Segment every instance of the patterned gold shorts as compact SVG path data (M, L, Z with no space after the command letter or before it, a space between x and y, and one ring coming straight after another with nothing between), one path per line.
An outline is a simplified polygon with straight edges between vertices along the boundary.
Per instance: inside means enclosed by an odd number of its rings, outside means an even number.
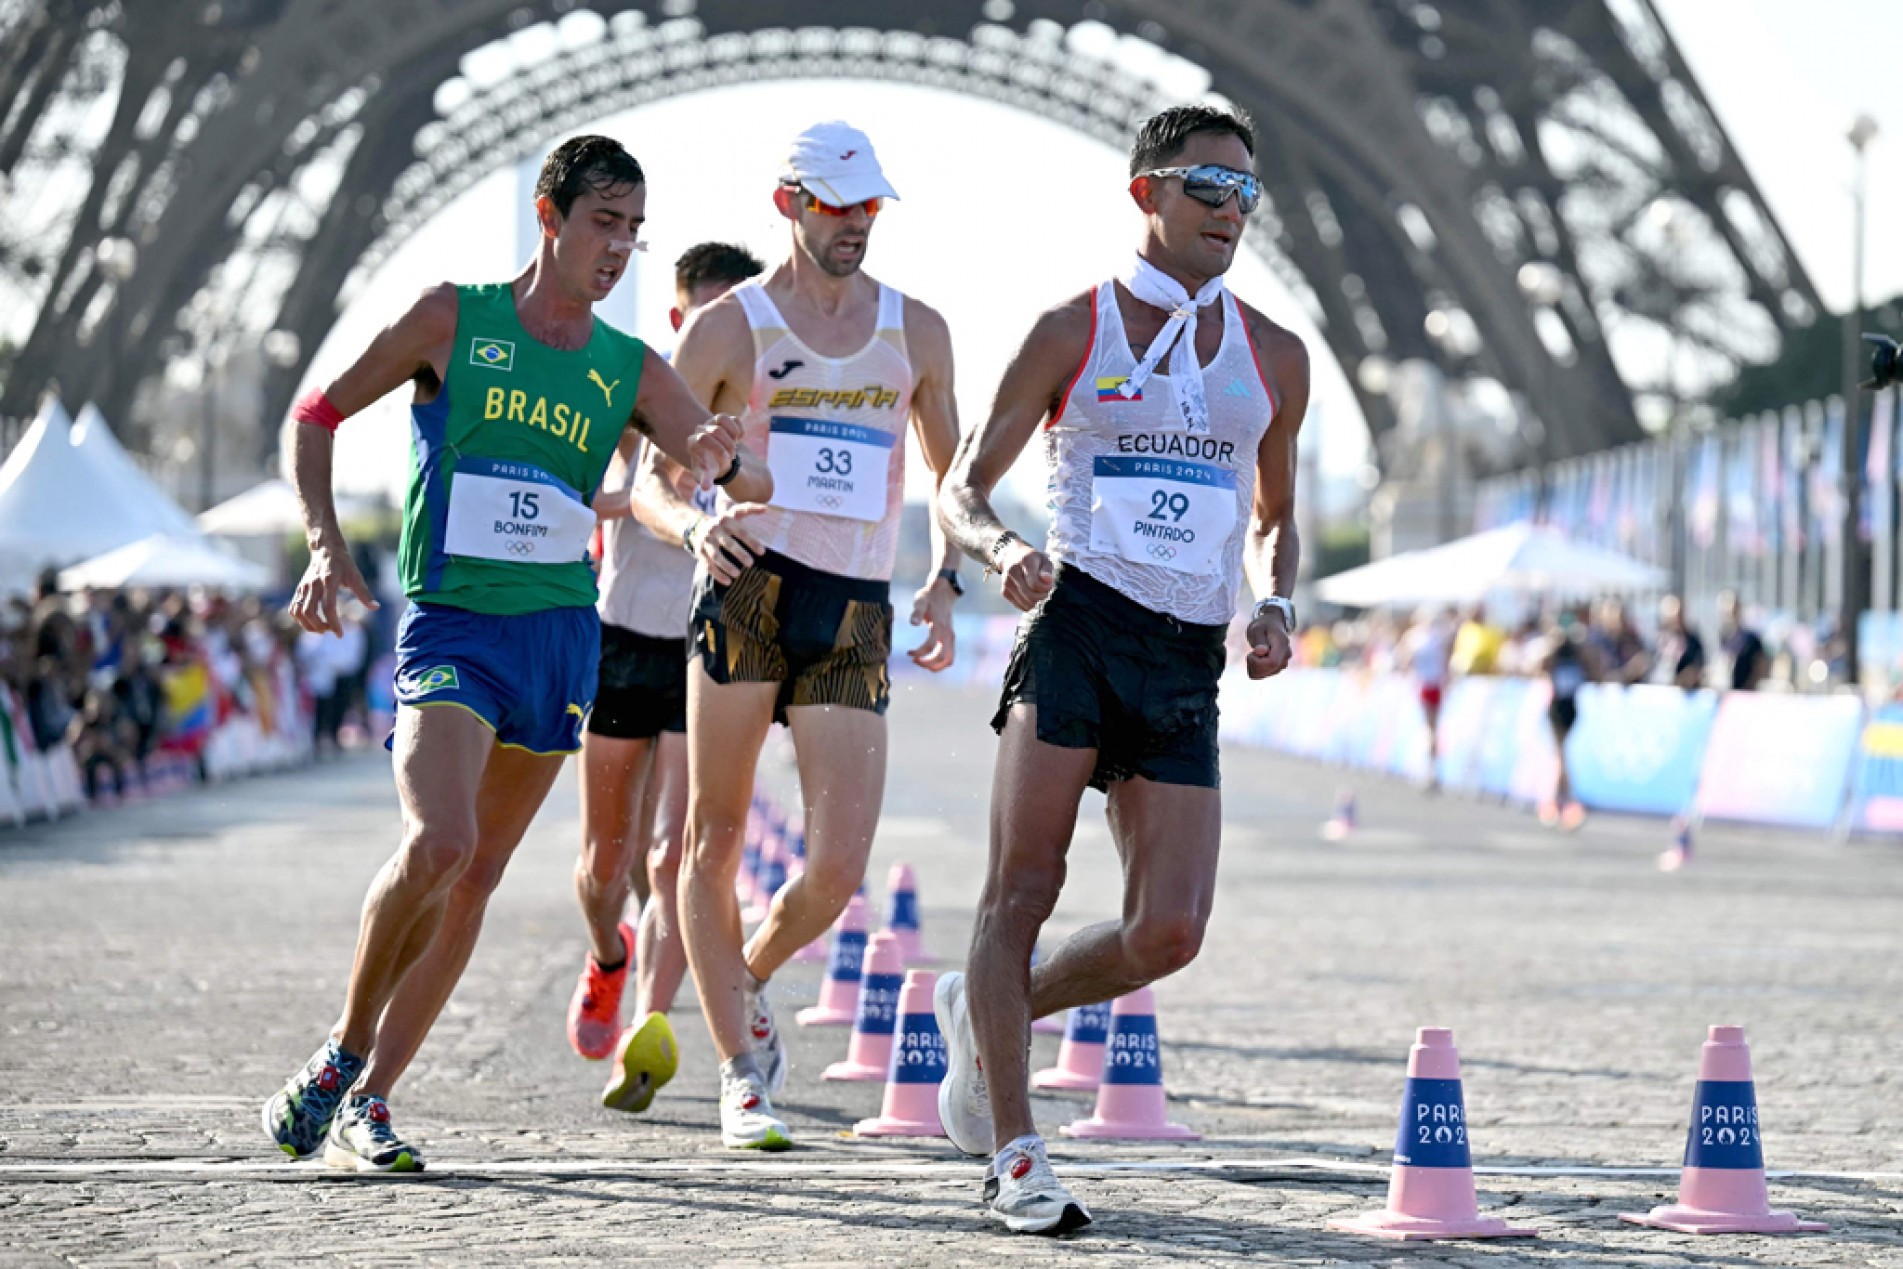
M729 585L718 585L704 572L697 578L693 610L693 643L707 673L716 683L777 682L781 685L774 716L783 723L788 706L835 704L884 714L891 698L888 670L894 616L886 581L851 578L815 569L769 551Z

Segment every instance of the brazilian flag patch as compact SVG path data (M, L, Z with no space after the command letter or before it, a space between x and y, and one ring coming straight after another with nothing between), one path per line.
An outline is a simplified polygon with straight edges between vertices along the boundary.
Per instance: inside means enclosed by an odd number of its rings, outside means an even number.
M447 665L440 665L413 673L407 686L409 695L420 697L444 690L459 689L459 679L455 667Z
M505 371L512 371L515 346L513 341L477 338L472 343L470 360L472 365Z

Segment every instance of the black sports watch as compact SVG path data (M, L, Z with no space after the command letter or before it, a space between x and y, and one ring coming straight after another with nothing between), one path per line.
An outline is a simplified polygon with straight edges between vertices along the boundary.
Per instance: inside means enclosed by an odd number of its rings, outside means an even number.
M937 579L945 581L956 597L963 597L965 593L965 588L957 570L952 568L943 568L936 573Z

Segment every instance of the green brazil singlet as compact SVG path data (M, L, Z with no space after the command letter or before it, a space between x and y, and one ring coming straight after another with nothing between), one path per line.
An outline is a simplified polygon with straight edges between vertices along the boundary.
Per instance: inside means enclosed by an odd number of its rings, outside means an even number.
M596 522L590 504L632 411L646 354L643 342L596 318L588 344L574 352L552 349L528 335L518 316L510 283L458 287L458 321L443 387L433 402L412 406L413 462L404 508L399 568L406 597L486 614L508 615L595 604L597 589L586 551Z

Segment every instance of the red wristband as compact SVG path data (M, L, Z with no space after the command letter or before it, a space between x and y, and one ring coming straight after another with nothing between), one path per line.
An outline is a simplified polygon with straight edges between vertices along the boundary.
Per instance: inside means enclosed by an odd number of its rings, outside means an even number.
M298 422L320 427L334 434L345 418L331 402L321 389L313 388L294 405L291 417Z

